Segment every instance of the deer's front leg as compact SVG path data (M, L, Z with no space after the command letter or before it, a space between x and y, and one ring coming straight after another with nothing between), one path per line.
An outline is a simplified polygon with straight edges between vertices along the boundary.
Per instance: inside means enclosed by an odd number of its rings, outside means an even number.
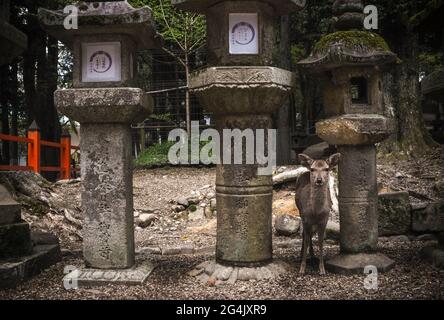
M304 225L303 234L302 253L302 259L301 263L300 270L299 274L304 275L305 273L306 265L307 253L310 241L310 231Z
M320 275L326 275L326 273L324 263L324 258L323 247L325 232L325 225L323 228L319 228L318 231L319 250L320 251L319 264Z

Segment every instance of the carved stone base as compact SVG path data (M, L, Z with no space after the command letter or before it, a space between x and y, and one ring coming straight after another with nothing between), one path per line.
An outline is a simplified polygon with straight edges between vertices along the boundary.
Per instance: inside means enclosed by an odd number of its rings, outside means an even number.
M338 274L348 275L355 274L363 274L365 266L375 266L379 273L387 272L391 270L395 263L394 261L384 255L379 253L370 254L362 253L357 254L342 254L331 259L326 262L326 269L330 272Z
M439 269L444 270L444 249L443 247L435 246L430 246L422 249L421 254L423 258L434 266Z
M64 279L64 283L69 283L72 285L76 284L80 287L95 286L99 286L111 284L124 285L139 285L143 284L154 269L155 265L145 261L143 264L129 269L94 269L82 268L69 273Z
M283 261L275 260L273 262L259 267L243 267L225 266L213 261L206 261L200 264L188 273L190 276L195 277L202 283L208 283L208 281L214 281L215 285L229 284L233 284L238 281L261 280L273 279L289 271L290 266Z
M61 254L59 244L52 244L50 245L36 245L33 249L32 253L28 255L16 258L13 258L5 260L0 260L0 288L11 288L28 279L38 274L45 269L61 260Z

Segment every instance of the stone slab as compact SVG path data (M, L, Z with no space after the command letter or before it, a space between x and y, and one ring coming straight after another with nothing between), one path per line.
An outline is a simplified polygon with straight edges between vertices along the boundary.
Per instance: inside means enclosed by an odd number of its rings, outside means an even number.
M30 234L29 224L22 222L18 223L5 225L0 225L0 259L20 256L28 254L32 252L32 244Z
M20 204L15 201L4 186L0 185L0 225L12 224L20 222L21 218L21 208Z
M122 285L142 285L154 269L155 265L151 263L144 262L144 263L130 269L94 269L84 268L76 270L65 276L64 281L68 281L70 283L74 283L76 280L79 287L99 286L111 284Z
M12 288L16 286L20 283L38 274L43 270L56 263L61 261L61 254L59 245L38 245L34 247L32 254L13 259L4 260L0 260L0 288Z
M363 274L365 266L375 266L379 273L389 272L393 267L395 263L393 260L382 254L378 253L371 254L363 253L358 254L348 254L350 255L342 254L337 256L331 259L326 262L326 269L330 272L338 274L348 275L357 274Z

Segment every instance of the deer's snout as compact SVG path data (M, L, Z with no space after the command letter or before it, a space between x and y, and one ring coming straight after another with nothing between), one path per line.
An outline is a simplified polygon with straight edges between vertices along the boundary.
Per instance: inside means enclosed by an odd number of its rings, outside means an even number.
M322 178L317 178L315 182L317 186L322 186L324 182Z

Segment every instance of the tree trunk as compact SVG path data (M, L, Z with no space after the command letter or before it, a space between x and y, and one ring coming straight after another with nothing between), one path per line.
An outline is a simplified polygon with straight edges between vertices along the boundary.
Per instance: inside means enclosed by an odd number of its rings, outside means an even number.
M186 84L187 88L185 90L185 99L186 119L186 124L188 136L189 139L191 136L191 126L190 105L190 101L189 80L190 76L188 55L189 54L185 53L185 68Z
M0 67L0 103L2 110L2 134L10 134L9 113L10 112L9 107L9 92L11 89L9 86L9 65L4 65ZM10 161L10 143L7 141L2 141L2 164L9 165Z
M290 98L284 103L275 115L275 126L277 129L277 165L287 165L291 163L291 141L290 118ZM280 66L284 69L290 69L291 65L290 48L290 44L288 32L289 28L289 16L287 15L281 17L280 47Z
M393 134L384 142L380 145L380 150L386 153L399 152L403 152L409 155L420 154L426 151L435 144L430 135L426 130L421 107L421 97L419 80L418 61L418 34L409 31L405 31L392 38L391 45L392 49L397 53L402 62L384 76L384 83L386 92L384 96L386 115L393 120Z
M18 112L19 108L18 87L19 86L18 81L18 63L13 63L11 71L11 106L12 110L11 119L11 134L18 137ZM11 148L11 161L12 165L19 165L18 143L12 143Z

